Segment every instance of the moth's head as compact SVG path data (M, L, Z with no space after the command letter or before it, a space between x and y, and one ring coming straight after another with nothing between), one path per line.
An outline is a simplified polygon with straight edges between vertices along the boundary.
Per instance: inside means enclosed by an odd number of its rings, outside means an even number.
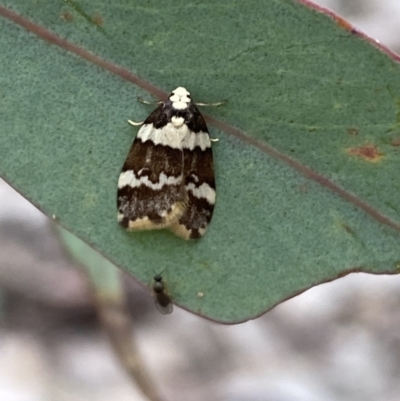
M172 103L172 105L175 109L182 110L188 107L188 106L191 102L191 96L189 92L183 87L179 87L172 91L169 97L169 99Z

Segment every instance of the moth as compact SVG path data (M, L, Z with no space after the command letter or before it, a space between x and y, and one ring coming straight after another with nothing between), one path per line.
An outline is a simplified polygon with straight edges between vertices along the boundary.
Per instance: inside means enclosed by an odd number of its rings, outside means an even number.
M130 231L161 229L167 229L186 240L199 238L204 235L212 217L216 199L214 169L210 136L204 119L193 101L189 92L184 87L178 87L149 115L143 123L132 145L119 177L117 198L118 220L123 227ZM134 125L140 124L129 122Z
M173 305L170 298L167 293L165 284L162 278L161 274L156 274L154 277L153 290L157 308L162 314L171 314L173 310Z

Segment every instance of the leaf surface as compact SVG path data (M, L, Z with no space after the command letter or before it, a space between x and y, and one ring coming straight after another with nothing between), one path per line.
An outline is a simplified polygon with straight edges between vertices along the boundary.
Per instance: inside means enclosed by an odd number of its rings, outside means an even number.
M0 52L0 84L2 132L0 138L0 175L50 216L54 215L66 227L144 283L151 284L154 274L162 272L172 298L178 305L216 321L230 323L248 320L307 288L355 270L377 273L396 273L400 267L400 70L396 60L373 46L343 22L291 0L207 1L167 0L74 1L79 7L71 7L71 1L0 1ZM211 135L220 140L214 146L217 187L217 204L211 225L203 240L186 242L164 231L128 234L116 224L116 185L119 172L137 130L127 124L127 119L143 120L152 108L137 102L136 95L148 99L179 86L186 86L198 102L228 101L223 107L208 109Z

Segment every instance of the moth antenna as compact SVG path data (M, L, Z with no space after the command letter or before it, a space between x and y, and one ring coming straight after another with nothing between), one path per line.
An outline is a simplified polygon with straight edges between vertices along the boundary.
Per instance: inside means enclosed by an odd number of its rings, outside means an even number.
M161 101L148 101L140 97L137 97L138 100L142 103L147 105L160 104L163 102Z
M128 123L133 126L139 126L143 124L144 122L145 121L140 122L136 122L131 120L128 120Z
M165 272L166 268L164 268L161 272L157 272L159 273L153 271L153 276L160 275L158 276L163 276L161 275Z
M197 107L198 106L209 106L216 107L222 105L227 102L227 99L221 101L220 102L212 103L195 103Z

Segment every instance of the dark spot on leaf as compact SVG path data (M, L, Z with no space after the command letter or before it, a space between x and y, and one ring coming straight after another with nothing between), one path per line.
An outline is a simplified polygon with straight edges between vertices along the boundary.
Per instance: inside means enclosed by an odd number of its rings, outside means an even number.
M355 236L355 232L350 226L345 223L341 223L341 227L348 233L354 236Z
M309 192L308 191L308 187L307 183L304 183L299 186L300 192L305 193Z
M102 26L104 22L103 18L99 14L95 14L92 18L93 23L98 26Z
M349 128L347 128L347 133L352 136L354 136L358 135L359 131L357 128L351 127Z
M73 20L73 16L72 14L68 12L65 12L60 15L60 18L67 22L72 22Z

